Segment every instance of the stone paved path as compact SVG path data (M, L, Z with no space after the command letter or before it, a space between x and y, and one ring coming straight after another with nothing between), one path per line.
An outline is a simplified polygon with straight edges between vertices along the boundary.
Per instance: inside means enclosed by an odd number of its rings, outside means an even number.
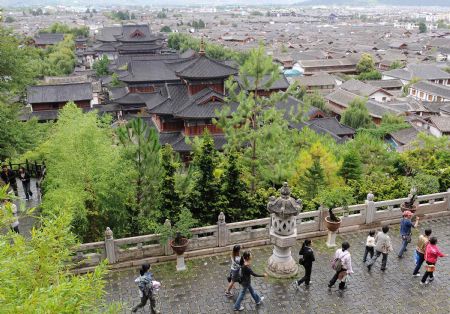
M302 288L298 290L292 286L292 280L281 280L258 278L252 279L253 287L265 297L263 305L256 306L248 293L243 303L245 309L244 313L343 313L450 313L450 258L442 258L438 263L434 282L427 286L419 285L420 278L411 277L414 266L413 253L418 232L414 233L413 240L403 258L399 260L395 253L400 248L399 227L391 227L390 232L395 251L388 258L388 269L384 272L380 271L381 256L369 274L362 262L366 232L359 232L338 236L338 244L345 240L350 242L355 274L346 291L341 294L336 287L329 292L326 285L333 274L330 263L334 250L326 248L324 238L312 240L316 255L316 261L313 266L312 283L309 289ZM228 256L220 255L191 260L187 261L188 271L181 273L177 273L173 262L159 264L152 267L156 279L162 282L162 288L158 293L158 305L162 313L233 313L233 304L238 292L232 300L224 296L226 281L225 277L229 270ZM138 269L130 269L111 273L107 283L108 300L119 302L124 306L124 313L130 313L129 307L138 303L138 293L134 281ZM450 217L425 221L419 226L420 232L427 227L433 227L433 234L439 238L438 246L446 253L450 253ZM254 258L254 270L262 273L266 262L271 253L271 247L252 248ZM293 251L296 258L300 244L300 240ZM148 306L141 313L150 313Z
M19 195L15 202L14 202L19 210L19 223L20 221L19 229L20 233L26 237L30 237L30 233L36 221L35 217L39 213L35 211L32 215L27 215L21 216L20 212L27 208L27 209L37 207L41 201L40 196L36 189L36 180L32 177L30 187L33 194L32 198L27 202L24 194L22 184L17 179L17 183Z

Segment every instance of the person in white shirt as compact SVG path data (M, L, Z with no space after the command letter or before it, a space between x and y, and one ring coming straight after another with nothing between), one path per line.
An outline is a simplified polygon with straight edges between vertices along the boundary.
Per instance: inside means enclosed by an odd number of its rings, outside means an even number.
M336 272L328 284L328 288L332 289L331 288L335 284L338 279L340 280L339 286L339 290L344 290L346 287L346 277L353 273L351 262L351 256L349 251L350 245L347 241L342 243L342 248L337 250L334 258L335 260L340 259L341 268L336 269Z
M12 221L10 225L12 230L17 233L19 233L19 223L17 206L13 203L11 202L9 198L2 200L1 208L2 207L5 211L5 209L11 212L13 216Z
M372 259L374 254L375 240L375 230L370 230L366 242L365 250L363 258L363 262L364 264L367 260L367 256L370 255L370 259Z

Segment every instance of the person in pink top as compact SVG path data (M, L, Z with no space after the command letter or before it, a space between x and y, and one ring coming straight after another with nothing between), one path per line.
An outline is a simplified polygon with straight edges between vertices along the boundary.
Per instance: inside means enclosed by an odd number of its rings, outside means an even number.
M425 251L425 261L427 265L426 267L426 271L424 275L421 280L421 284L424 284L433 281L434 279L433 273L435 269L435 265L439 257L444 257L448 256L447 254L443 254L439 249L436 244L437 244L437 238L432 236L427 245ZM427 281L428 276L429 280Z

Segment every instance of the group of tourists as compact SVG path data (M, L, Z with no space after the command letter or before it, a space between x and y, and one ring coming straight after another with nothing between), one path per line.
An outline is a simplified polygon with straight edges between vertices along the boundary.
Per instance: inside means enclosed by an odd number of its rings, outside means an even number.
M257 306L263 302L264 298L255 291L251 283L251 277L267 277L267 273L257 274L252 269L252 255L250 251L244 251L241 256L241 245L235 245L232 250L230 271L227 276L228 284L224 294L228 297L233 297L232 289L237 282L242 286L234 305L234 311L243 311L242 302L248 290ZM426 263L425 272L420 283L427 284L433 280L437 259L448 255L441 252L437 245L437 238L431 236L433 230L427 229L419 236L415 253L416 264L412 274L415 277L420 277L420 269L424 262ZM378 258L382 254L381 270L385 272L389 253L394 251L389 234L389 226L385 225L377 234L374 230L370 230L366 240L363 261L369 272ZM352 259L350 252L350 244L346 241L342 243L341 248L337 249L331 262L331 267L334 273L328 284L329 290L339 281L338 289L343 292L347 287L347 283L353 274ZM141 276L136 279L139 287L141 302L131 310L135 312L150 300L151 314L157 313L155 308L154 289L155 281L152 281L152 275L149 271L150 265L144 264L139 272ZM305 239L299 252L300 258L298 263L304 267L304 276L293 283L297 288L303 284L308 288L311 282L312 267L315 260L311 239ZM413 224L411 220L413 213L409 211L405 211L400 222L400 232L402 244L397 256L401 259L411 240L412 228L418 228L419 218Z
M2 185L8 185L17 198L18 194L17 179L21 181L25 196L27 201L31 199L33 195L31 188L31 178L29 174L23 166L20 166L16 177L16 173L5 164L2 166L2 170L0 174L1 181Z

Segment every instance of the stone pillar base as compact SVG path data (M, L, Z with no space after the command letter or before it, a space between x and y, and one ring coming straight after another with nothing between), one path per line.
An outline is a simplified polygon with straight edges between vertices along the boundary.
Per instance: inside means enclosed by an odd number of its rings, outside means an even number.
M296 262L292 257L290 248L281 248L274 246L273 252L272 256L268 259L268 263L266 268L266 272L272 277L279 278L288 278L293 277L297 274L298 270L298 266Z
M184 258L184 255L177 255L177 259L176 270L178 271L182 271L186 270L186 266Z
M336 232L328 231L328 235L326 244L328 248L329 247L336 247L336 234L337 234Z

